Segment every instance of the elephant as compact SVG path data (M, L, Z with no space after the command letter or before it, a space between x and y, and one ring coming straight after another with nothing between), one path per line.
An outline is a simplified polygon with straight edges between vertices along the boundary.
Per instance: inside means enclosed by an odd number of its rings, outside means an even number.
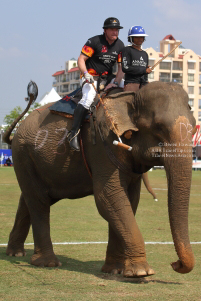
M32 112L20 125L12 140L10 135L17 121L14 122L4 135L4 141L12 145L12 150L15 173L21 190L21 194L13 228L10 234L6 254L12 256L25 256L24 244L31 224L33 229L34 247L34 253L31 258L31 265L50 267L61 266L60 262L54 253L50 235L50 206L64 198L73 199L94 195L95 202L99 213L108 223L108 241L105 261L101 271L106 273L123 274L124 277L144 277L154 275L154 271L147 261L144 241L136 221L135 217L140 198L140 194L142 174L147 172L154 166L163 166L166 172L168 188L168 207L170 226L178 261L171 263L173 270L179 273L188 273L194 268L194 256L190 243L188 229L188 212L192 172L192 136L196 130L195 119L188 105L188 95L180 85L175 83L151 82L136 92L120 92L106 97L101 105L96 110L96 119L94 123L96 134L96 144L92 143L91 131L89 122L84 122L81 129L82 152L76 152L70 149L67 137L72 125L72 120L51 113L47 105ZM116 138L114 124L123 143L132 147L131 152L112 143ZM131 138L127 139L123 135L128 131L132 132Z
M146 188L148 191L153 197L154 201L156 201L157 203L158 200L156 195L149 182L148 175L147 171L146 173L143 173L142 175L142 179Z

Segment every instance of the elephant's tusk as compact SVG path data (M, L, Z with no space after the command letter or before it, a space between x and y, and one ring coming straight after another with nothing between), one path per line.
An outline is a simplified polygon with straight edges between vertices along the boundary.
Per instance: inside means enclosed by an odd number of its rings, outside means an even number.
M132 149L132 147L123 143L119 142L115 140L113 142L114 145L117 145L129 151L133 150Z

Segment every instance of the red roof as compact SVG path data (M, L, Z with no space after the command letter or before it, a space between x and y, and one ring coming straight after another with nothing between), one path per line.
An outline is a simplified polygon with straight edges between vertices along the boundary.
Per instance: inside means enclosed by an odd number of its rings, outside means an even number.
M79 69L78 67L73 67L75 68L71 68L68 72L68 73L76 71L80 70Z
M59 75L64 74L65 70L61 70L63 71L58 71L52 75L54 77Z
M171 34L166 36L165 37L163 40L175 40L175 39Z
M184 55L179 55L178 57L179 59L183 59Z

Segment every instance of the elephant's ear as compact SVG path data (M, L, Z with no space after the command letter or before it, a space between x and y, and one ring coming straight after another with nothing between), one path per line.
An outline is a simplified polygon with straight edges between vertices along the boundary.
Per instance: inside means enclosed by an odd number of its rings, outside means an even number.
M127 131L131 130L132 131L138 131L138 129L135 124L135 120L133 118L134 112L134 108L133 104L135 92L121 92L121 93L115 94L107 97L103 99L103 100L105 107L106 112L106 116L109 120L110 121L106 123L110 126L110 129L114 131L112 127L112 123L113 123L117 131L119 136L120 136Z

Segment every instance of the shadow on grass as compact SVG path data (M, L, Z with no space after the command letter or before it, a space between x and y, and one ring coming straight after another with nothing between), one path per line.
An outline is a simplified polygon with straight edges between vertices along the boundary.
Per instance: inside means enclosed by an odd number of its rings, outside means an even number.
M146 278L142 277L143 278L128 278L121 276L123 275L118 275L108 274L101 272L101 268L105 261L80 261L80 260L61 255L57 255L57 258L61 261L62 265L61 267L53 268L44 268L50 270L60 269L58 270L65 270L93 275L101 279L108 280L123 282L128 283L139 284L143 283L146 284L150 283L171 284L182 285L182 283L169 281L164 281L157 279L152 279L154 276ZM12 257L6 255L6 247L0 247L0 260L8 261L12 264L17 268L37 279L37 277L32 274L28 272L27 268L34 269L44 269L39 267L34 266L29 263L30 258L33 254L33 250L27 250L27 255L23 257L18 257L10 256ZM45 285L45 281L43 284Z

